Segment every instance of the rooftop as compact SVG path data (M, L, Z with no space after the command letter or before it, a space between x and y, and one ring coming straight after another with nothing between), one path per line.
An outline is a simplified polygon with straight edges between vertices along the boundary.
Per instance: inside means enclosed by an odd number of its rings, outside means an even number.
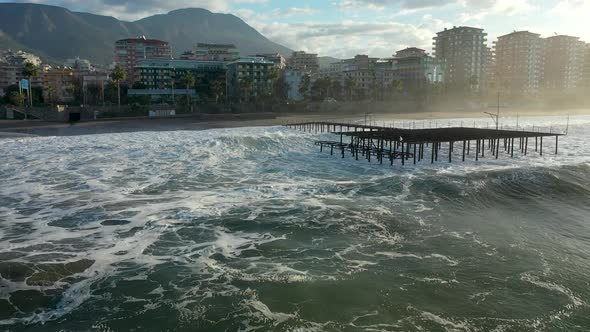
M140 36L142 37L135 38L131 38L123 39L116 41L116 43L140 43L140 42L149 44L153 44L168 45L168 43L169 42L155 39L148 39L144 36Z

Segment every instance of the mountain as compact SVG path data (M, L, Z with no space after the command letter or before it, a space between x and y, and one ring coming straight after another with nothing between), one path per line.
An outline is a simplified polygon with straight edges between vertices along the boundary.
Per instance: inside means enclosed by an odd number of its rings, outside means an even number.
M330 66L330 64L335 63L341 61L341 59L339 59L327 56L322 56L318 58L320 68L329 68Z
M72 58L78 56L102 64L112 63L113 45L116 40L144 35L149 38L161 39L170 42L175 56L186 50L191 50L197 42L233 43L238 47L243 55L265 52L278 52L286 56L293 51L269 40L236 16L229 14L220 14L197 8L175 10L167 14L156 15L133 22L121 21L112 17L83 13L73 12L61 7L35 4L15 3L0 3L0 48L18 48L32 50L40 55L58 59Z

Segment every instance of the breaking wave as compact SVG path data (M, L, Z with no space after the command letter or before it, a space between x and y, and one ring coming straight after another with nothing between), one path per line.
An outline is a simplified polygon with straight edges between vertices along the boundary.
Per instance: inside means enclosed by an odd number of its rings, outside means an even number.
M309 331L330 329L375 330L411 330L439 328L458 331L495 330L575 329L576 325L590 327L588 305L590 214L590 151L579 142L587 138L588 123L572 127L573 134L564 140L561 155L553 156L431 164L406 167L382 165L319 153L313 143L318 136L277 127L53 137L1 139L2 161L0 168L0 324L14 331L42 325L45 330L120 330L124 329L233 330L267 329Z

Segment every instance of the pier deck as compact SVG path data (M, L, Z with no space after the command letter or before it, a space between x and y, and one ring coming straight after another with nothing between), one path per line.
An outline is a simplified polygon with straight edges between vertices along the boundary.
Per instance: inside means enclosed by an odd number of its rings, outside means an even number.
M384 159L388 159L392 165L395 159L400 159L403 166L411 157L414 164L424 159L425 150L429 150L431 164L439 160L439 155L443 150L443 145L448 155L448 161L451 162L456 154L455 149L456 145L460 145L461 152L460 157L463 162L472 152L472 143L474 147L475 161L485 157L486 151L497 160L502 152L514 158L516 142L518 151L523 155L527 155L529 147L529 138L534 140L534 151L543 154L543 139L548 137L555 138L555 154L559 153L558 148L559 137L565 135L561 133L534 131L492 129L461 127L436 128L422 129L406 129L372 125L334 122L304 122L285 125L288 127L316 133L331 133L340 137L338 141L319 141L315 143L323 152L324 147L329 147L332 155L338 149L344 159L345 151L349 151L358 160L360 154L370 162L373 155L382 164Z

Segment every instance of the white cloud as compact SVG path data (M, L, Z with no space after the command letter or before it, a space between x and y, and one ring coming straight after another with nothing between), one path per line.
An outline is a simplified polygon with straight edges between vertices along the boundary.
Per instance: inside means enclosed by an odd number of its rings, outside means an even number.
M387 57L392 55L396 51L409 46L415 46L430 49L432 44L432 38L436 31L440 30L449 23L438 20L427 15L423 17L423 21L420 25L405 24L394 22L369 22L347 21L335 23L319 23L311 22L296 24L279 23L259 24L259 28L264 35L293 49L300 49L311 52L338 57L350 57L356 54L368 54L372 56Z
M301 16L312 15L318 13L318 11L314 9L307 7L288 7L290 8L280 9L276 9L271 12L271 17L280 17Z
M76 11L82 11L102 15L113 16L119 19L128 20L134 20L157 14L166 13L173 10L183 8L203 8L217 12L228 12L233 2L264 2L269 0L183 0L169 0L165 1L155 0L86 0L82 1L78 0L17 0L13 2L28 3L32 2L43 4L61 6Z
M403 9L421 9L444 6L445 5L456 2L456 0L340 0L336 5L341 9L354 9L363 8L375 10L381 10L390 7L399 7Z

